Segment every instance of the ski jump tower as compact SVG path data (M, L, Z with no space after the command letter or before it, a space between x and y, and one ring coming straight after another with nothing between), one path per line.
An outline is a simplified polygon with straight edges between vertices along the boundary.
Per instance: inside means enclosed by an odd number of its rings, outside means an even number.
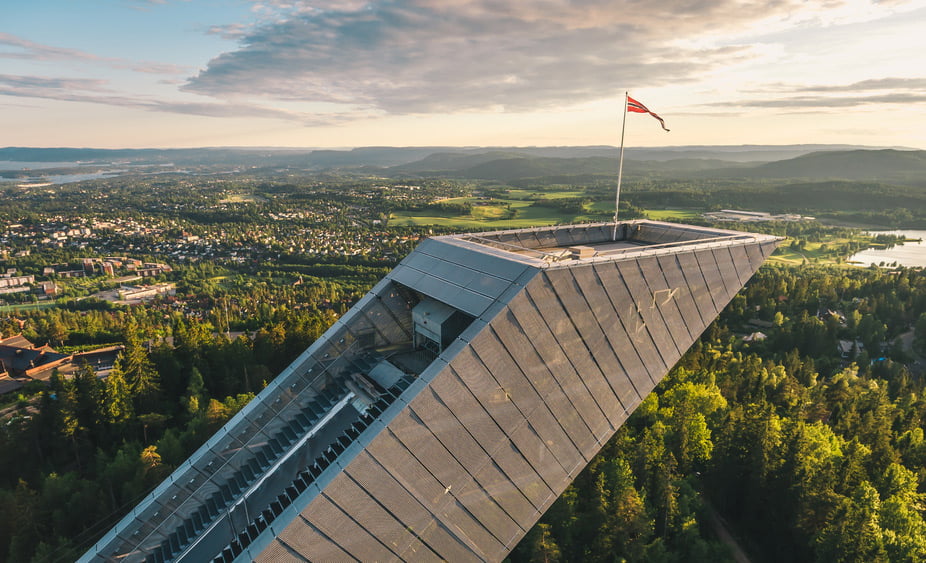
M630 221L442 236L426 240L82 557L82 561L216 561L498 561L504 558L750 278L781 240L777 237L649 221Z

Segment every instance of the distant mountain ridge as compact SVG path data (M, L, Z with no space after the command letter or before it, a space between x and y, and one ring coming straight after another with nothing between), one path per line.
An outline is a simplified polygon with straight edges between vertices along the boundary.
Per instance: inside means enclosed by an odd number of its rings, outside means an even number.
M527 156L564 158L617 157L618 147L599 145L594 146L508 147L363 147L348 149L291 148L283 147L217 147L158 149L147 148L129 149L4 147L0 148L0 161L49 162L66 162L123 159L148 159L153 161L202 159L224 161L231 157L253 160L277 159L282 160L307 159L308 163L323 166L395 166L412 163L439 154L473 155L487 153L507 153ZM867 147L848 145L807 144L803 145L759 145L632 147L625 150L625 158L639 160L670 160L690 158L703 158L742 162L746 161L767 162L804 155L811 152L904 147Z
M399 177L439 176L483 180L509 181L548 177L567 178L611 177L618 173L618 149L606 146L582 147L365 147L347 150L270 148L129 149L47 148L0 147L0 161L35 162L97 162L186 166L232 166L256 169L299 169L313 171L334 170ZM625 151L624 173L672 177L706 178L860 180L926 186L926 150L862 147L843 145L787 145L779 146L746 145L742 146L698 146L633 148Z
M926 151L905 151L890 149L882 150L857 150L813 153L787 160L766 163L746 171L750 177L763 178L788 178L874 180L911 180L917 176L926 181ZM743 170L738 170L734 173L742 174Z

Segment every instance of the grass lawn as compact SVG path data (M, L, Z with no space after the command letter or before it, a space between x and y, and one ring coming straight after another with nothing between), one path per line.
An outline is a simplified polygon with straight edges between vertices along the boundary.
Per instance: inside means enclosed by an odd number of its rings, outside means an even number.
M840 257L831 250L838 245L851 241L847 238L833 238L822 242L808 242L803 250L792 249L790 246L792 239L785 240L768 260L791 265L813 264L840 265L850 265L839 259L844 257ZM823 248L824 244L828 248Z
M6 313L7 312L12 312L32 310L36 310L54 308L57 304L53 301L45 301L43 302L35 303L17 304L0 306L0 312Z
M597 220L595 215L571 215L546 207L532 206L530 201L508 199L504 200L494 200L488 205L474 205L471 215L454 215L449 212L440 212L432 211L422 212L406 211L393 213L390 218L390 225L399 226L410 226L435 225L470 230L501 230ZM518 211L512 219L508 207L509 203L512 210ZM457 198L449 201L462 201L467 198Z
M561 190L555 191L532 190L516 188L509 188L506 193L510 199L521 200L529 200L541 198L551 199L566 198L579 198L587 196L586 192L579 190Z
M230 194L225 199L219 200L219 203L263 203L267 201L266 199L258 195L250 194Z
M654 220L686 220L700 217L703 210L695 209L648 209L645 211L647 218Z

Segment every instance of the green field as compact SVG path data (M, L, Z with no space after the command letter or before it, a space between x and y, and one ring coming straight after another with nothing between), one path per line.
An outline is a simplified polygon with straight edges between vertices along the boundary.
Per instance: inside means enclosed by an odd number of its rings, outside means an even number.
M850 266L832 249L837 245L851 241L851 239L834 237L824 242L808 242L803 250L791 249L790 244L792 239L786 239L773 254L769 259L769 261L791 265L801 265L807 263L832 265L837 264Z
M219 203L266 203L267 201L265 198L254 194L229 194L226 198L219 200Z
M0 306L0 313L15 312L21 311L36 310L53 308L57 304L53 301L44 301L46 302L8 305Z
M688 220L700 217L703 210L691 209L647 209L646 212L647 217L654 220Z
M554 199L565 198L580 198L588 195L583 191L572 190L552 191L545 191L511 188L507 190L508 198L516 200L530 200L540 198Z
M390 226L418 226L433 225L463 229L499 230L568 223L601 220L595 213L595 206L591 206L589 215L576 215L565 213L549 207L532 206L530 201L515 199L496 199L487 204L472 198L455 198L443 201L475 203L471 213L462 215L450 211L444 212L434 210L422 211L405 211L395 212L390 215ZM572 197L571 192L557 192L555 197ZM531 192L520 190L527 194ZM512 210L516 212L512 217Z

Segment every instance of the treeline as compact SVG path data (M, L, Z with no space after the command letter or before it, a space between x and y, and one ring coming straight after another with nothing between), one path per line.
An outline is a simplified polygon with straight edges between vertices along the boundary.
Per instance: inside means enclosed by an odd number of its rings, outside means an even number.
M4 424L0 425L0 519L7 524L0 528L0 559L11 561L72 561L213 433L325 330L334 317L297 310L280 315L280 320L258 330L251 338L244 336L231 340L215 332L210 324L177 316L156 323L157 315L136 315L134 311L113 313L93 312L82 317L89 324L98 324L103 332L119 327L119 339L126 347L111 374L103 381L88 367L69 380L53 375L49 385L32 398L21 398L19 409L4 414ZM70 322L69 314L48 314L48 320L37 314L27 320L26 334L38 338L45 325ZM171 339L152 346L149 336L168 333Z
M920 346L926 339L926 273L910 269L892 273L871 269L802 269L765 267L642 405L512 553L512 561L730 561L729 551L716 540L716 526L727 526L755 561L921 561L926 559L924 504L926 482L924 375L907 369L917 352L891 340L912 329ZM863 339L880 354L859 353L854 362L842 359L835 344L842 337ZM733 331L753 330L754 315L771 320L766 341L745 344Z

